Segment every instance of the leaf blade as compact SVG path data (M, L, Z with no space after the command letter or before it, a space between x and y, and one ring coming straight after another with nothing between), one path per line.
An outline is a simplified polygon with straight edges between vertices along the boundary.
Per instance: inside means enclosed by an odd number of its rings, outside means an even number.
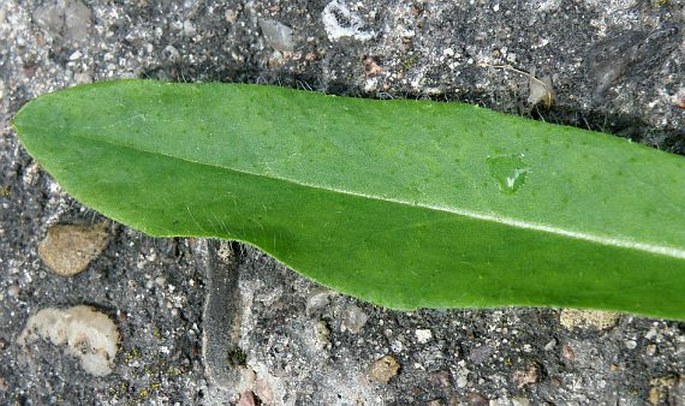
M676 205L667 207L670 217L646 221L643 211L663 201L663 193L679 202L684 169L682 158L639 147L608 136L522 120L470 106L413 102L391 103L330 97L275 88L231 85L179 85L131 81L77 88L43 97L27 105L14 119L20 138L31 154L76 197L115 219L155 235L215 236L253 243L310 278L354 296L395 308L514 305L557 305L613 309L681 319L685 308L682 222L672 220L683 211ZM604 178L590 182L595 186L614 178L612 163L630 175L649 167L649 176L631 176L627 188L607 187L559 210L570 193L558 185L570 173L586 181L592 174L569 171L569 161ZM494 156L506 171L527 160L527 180L514 194L504 190L487 164ZM632 196L630 187L651 184L646 197L620 215L603 208L599 214L578 212L610 197L608 208L623 208ZM577 144L579 150L559 157L555 150ZM573 192L593 187L574 180ZM453 128L453 138L440 136L444 128ZM515 137L524 130L529 138ZM597 164L598 156L610 162Z

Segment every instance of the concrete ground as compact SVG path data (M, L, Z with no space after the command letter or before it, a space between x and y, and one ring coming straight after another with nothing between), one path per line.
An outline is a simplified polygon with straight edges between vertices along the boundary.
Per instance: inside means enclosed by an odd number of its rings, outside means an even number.
M81 83L131 77L168 80L273 83L335 94L382 98L427 98L475 103L504 112L605 131L675 153L685 154L685 78L684 3L671 0L379 1L162 1L4 0L0 5L0 203L0 405L76 404L405 405L685 405L685 324L639 317L556 309L428 310L407 313L382 309L333 292L304 279L257 250L231 242L180 238L156 239L108 221L69 197L36 165L18 143L9 121L22 104L44 93Z

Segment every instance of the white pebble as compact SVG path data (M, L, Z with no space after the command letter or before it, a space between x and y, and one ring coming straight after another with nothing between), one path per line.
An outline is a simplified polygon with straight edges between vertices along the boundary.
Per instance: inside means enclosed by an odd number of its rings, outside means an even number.
M422 344L426 343L432 339L432 334L431 330L427 329L417 329L415 332L416 337L418 342Z

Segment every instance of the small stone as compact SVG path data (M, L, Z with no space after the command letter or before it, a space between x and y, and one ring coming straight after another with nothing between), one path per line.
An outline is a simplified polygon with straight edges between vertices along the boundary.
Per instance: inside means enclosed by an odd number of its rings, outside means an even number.
M321 313L326 306L330 303L330 297L332 293L330 290L324 289L317 289L311 293L307 300L305 311L307 315L311 317L316 314Z
M465 367L466 363L462 361L461 360L458 364L459 368L457 369L456 376L456 384L458 388L463 388L467 386L468 384L468 377L471 371L467 368Z
M417 340L420 344L424 344L428 342L432 339L432 334L431 330L427 329L416 329L415 333Z
M272 388L269 382L265 379L258 379L255 383L255 393L258 397L260 401L260 404L273 404L274 397Z
M240 377L238 387L241 388L252 388L255 384L257 377L255 371L249 368L242 368L242 372L240 373Z
M64 13L64 24L65 28L63 32L67 40L80 43L86 41L89 36L89 33L93 18L91 9L79 0L70 0L64 2L64 8L56 7Z
M377 75L383 71L379 64L379 58L372 56L366 56L362 61L365 73L367 77L372 77Z
M678 382L678 378L674 376L662 376L650 380L649 401L650 404L655 405L661 404Z
M66 309L45 308L29 318L26 326L17 339L17 344L25 348L32 342L40 338L47 340L56 345L67 344L67 352L80 359L83 369L94 376L103 376L110 373L116 355L119 338L119 333L114 323L104 314L88 306L81 305Z
M444 370L436 372L432 376L432 380L439 386L444 389L446 389L450 387L451 386L450 375L448 371Z
M656 328L652 327L644 336L645 339L652 340L656 339L660 336L659 335L657 331Z
M371 367L370 372L370 378L374 381L384 384L388 383L390 379L397 375L400 367L400 365L396 359L391 355L386 355L381 358L375 361Z
M523 397L513 397L511 400L511 405L514 406L528 406L530 405L530 401L527 398Z
M181 59L180 53L174 46L170 45L169 45L164 48L163 52L163 56L170 62L177 62Z
M661 394L658 388L654 387L651 387L649 391L648 399L650 404L652 405L656 405L660 402Z
M625 343L626 348L630 349L634 349L637 347L637 343L636 341L631 339L632 340L627 340Z
M475 364L480 364L484 362L492 355L495 350L492 346L486 344L479 347L474 348L470 351L467 358Z
M544 350L547 351L551 351L557 344L557 343L556 339L552 338L544 347Z
M61 276L73 276L85 270L90 262L102 252L109 242L109 234L105 223L90 225L55 225L49 229L46 236L40 244L38 250L39 255L52 271Z
M572 361L575 359L575 353L573 349L570 344L566 344L562 347L561 351L561 354L563 358L567 360Z
M368 320L368 316L364 313L362 309L355 305L348 305L344 310L342 318L341 329L343 331L348 331L353 334L356 334L360 332Z
M516 384L519 389L536 382L538 378L538 365L532 363L527 366L525 370L518 370L514 372L513 376L513 380Z
M319 349L324 349L330 345L330 331L328 327L324 321L318 321L315 327L316 347Z
M488 406L489 404L489 400L485 397L482 395L478 393L469 393L466 397L466 404L470 406Z
M258 404L255 396L253 392L251 391L246 391L241 394L238 402L238 406L254 406Z
M224 15L224 19L230 24L234 24L237 20L239 12L236 10L230 9L225 11Z
M555 94L551 80L548 75L540 79L533 76L529 77L529 95L527 102L532 106L542 103L546 108L550 108L554 102Z
M605 330L613 327L617 324L620 317L619 313L602 311L569 309L562 309L560 316L560 322L566 329L581 328L593 328L599 330Z
M398 339L397 340L393 340L390 344L390 346L393 352L396 353L401 353L404 349L404 345L402 341Z
M328 38L333 42L345 37L351 37L361 41L365 41L370 39L375 36L375 32L366 28L364 22L358 14L350 10L344 1L340 0L331 0L324 8L321 14L321 18Z
M34 20L41 29L45 30L51 35L56 38L63 38L66 43L82 43L88 40L90 28L92 24L92 12L81 0L69 0L61 2L45 2L46 4L36 7L32 16Z
M183 23L183 33L188 36L192 36L196 34L196 27L194 23L193 25L193 22L189 20L185 20Z
M292 52L294 48L294 43L292 38L293 30L280 22L268 19L260 19L258 23L266 42L275 50L283 52Z
M448 397L447 401L447 405L450 406L459 406L462 404L458 395L456 394L452 394Z

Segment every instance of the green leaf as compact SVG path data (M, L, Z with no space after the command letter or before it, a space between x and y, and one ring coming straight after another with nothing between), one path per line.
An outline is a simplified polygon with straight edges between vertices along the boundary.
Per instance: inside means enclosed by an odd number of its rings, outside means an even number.
M339 97L266 86L227 84L175 84L146 81L121 81L82 86L46 95L26 104L13 121L24 147L73 196L109 217L155 236L194 236L233 239L254 244L302 274L336 290L385 306L400 309L527 305L610 309L685 320L685 159L604 134L527 120L464 104L401 100L381 101Z

